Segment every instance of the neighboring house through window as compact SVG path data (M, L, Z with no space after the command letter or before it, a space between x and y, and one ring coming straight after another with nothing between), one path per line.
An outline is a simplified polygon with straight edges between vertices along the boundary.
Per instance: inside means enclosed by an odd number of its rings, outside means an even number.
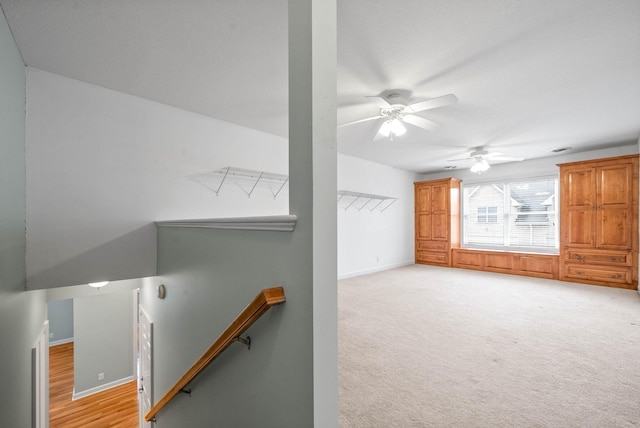
M558 181L557 177L545 177L511 181L505 181L476 184L463 184L462 223L462 246L469 248L478 248L557 253L559 241L558 234L557 185Z
M497 207L477 207L477 223L497 223L498 221L497 211Z

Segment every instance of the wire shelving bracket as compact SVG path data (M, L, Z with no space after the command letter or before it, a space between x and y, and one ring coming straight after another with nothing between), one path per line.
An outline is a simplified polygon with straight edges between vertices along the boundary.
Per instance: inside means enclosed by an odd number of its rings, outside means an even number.
M288 183L289 178L287 175L227 166L214 171L196 174L188 177L193 181L198 183L212 191L218 196L224 184L235 184L250 198L256 188L268 188L275 200Z
M372 213L375 210L383 212L398 200L398 198L387 196L342 190L337 191L337 199L339 206L345 209L345 211L352 207L360 211L365 208Z

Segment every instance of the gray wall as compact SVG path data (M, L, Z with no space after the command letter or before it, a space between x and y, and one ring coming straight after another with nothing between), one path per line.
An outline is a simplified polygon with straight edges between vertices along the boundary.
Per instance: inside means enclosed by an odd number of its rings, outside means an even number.
M72 286L51 288L46 290L47 301L51 302L61 300L77 298L77 297L94 296L98 294L106 294L128 291L130 292L141 287L143 283L143 279L132 279L134 280L111 281L108 286L102 287L98 293L95 288L90 287L86 284Z
M47 304L49 324L49 331L50 345L72 341L74 336L73 323L73 299L64 299L66 300L52 301Z
M252 339L251 350L235 343L191 384L192 396L179 395L158 416L158 427L209 426L231 427L296 428L313 426L313 407L312 290L300 275L306 268L294 265L291 242L294 232L273 232L160 228L158 236L158 263L161 277L144 286L141 292L141 303L154 325L154 400L158 400L202 354L261 289L280 285L284 286L287 302L271 309L246 332ZM156 298L155 284L165 283L167 294L166 300Z
M31 364L31 350L46 318L45 295L41 292L25 292L25 285L25 96L25 68L3 14L0 14L0 240L0 382L0 425L8 427L30 427L32 422L31 409L32 385Z
M75 393L80 394L94 388L98 388L106 384L129 378L134 375L133 352L133 302L132 291L123 291L115 293L101 293L101 290L95 290L96 295L75 298L73 306L74 312L74 383ZM104 380L98 380L98 373L104 373Z

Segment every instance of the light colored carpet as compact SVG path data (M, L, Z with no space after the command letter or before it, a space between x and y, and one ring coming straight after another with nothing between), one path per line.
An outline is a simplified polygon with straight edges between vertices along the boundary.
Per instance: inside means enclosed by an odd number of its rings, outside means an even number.
M341 428L474 427L621 427L640 426L640 295L635 291L465 270L416 265L339 281L339 403Z

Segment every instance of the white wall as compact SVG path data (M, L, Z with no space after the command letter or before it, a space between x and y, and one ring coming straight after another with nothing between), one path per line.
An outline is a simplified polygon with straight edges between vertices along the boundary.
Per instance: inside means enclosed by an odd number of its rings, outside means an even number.
M414 195L413 184L416 180L416 174L346 155L338 154L338 189L343 190L399 198L382 213L379 209L370 211L375 205L371 204L359 211L355 208L356 204L345 210L346 205L342 200L338 207L338 278L343 278L382 270L413 263L414 259Z
M75 285L100 280L116 280L155 275L155 229L151 222L158 220L288 214L288 185L275 200L267 189L257 188L250 198L234 185L223 187L219 196L188 178L194 174L231 166L288 174L287 140L171 107L105 89L28 67L27 172L27 282L28 288L46 288ZM413 258L413 188L414 174L340 154L338 165L338 189L387 195L400 198L384 213L338 209L338 271L341 278L410 263Z
M286 187L275 201L268 189L257 189L250 199L237 186L224 187L219 196L188 178L195 174L232 166L284 174L288 173L287 141L282 138L62 77L32 68L27 68L27 133L26 137L27 181L27 287L44 288L81 284L99 280L116 280L154 275L156 271L156 232L152 222L159 220L282 214L288 214L288 195Z

